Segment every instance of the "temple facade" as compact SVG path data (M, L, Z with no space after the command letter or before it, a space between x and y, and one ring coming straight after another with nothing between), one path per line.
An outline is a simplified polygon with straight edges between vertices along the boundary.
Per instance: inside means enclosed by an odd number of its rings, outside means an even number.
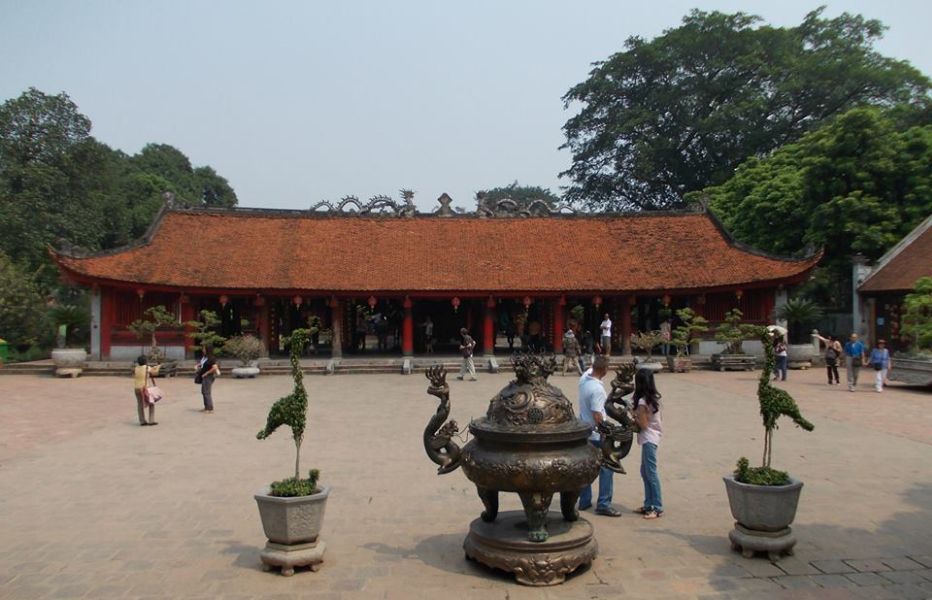
M307 211L252 209L188 209L165 205L142 240L121 249L90 254L52 250L63 277L92 289L91 356L102 361L134 358L148 342L136 338L127 327L150 307L162 304L184 322L194 319L202 309L218 313L221 336L250 332L261 338L267 355L285 354L283 340L294 328L320 323L314 351L339 358L348 353L395 353L408 356L429 350L455 353L460 327L469 329L483 354L509 351L509 340L561 353L563 332L571 321L599 336L599 324L607 313L612 320L614 353L629 353L632 332L658 328L662 315L688 305L715 324L730 308L739 307L748 322L769 323L776 305L786 299L786 288L805 279L821 256L792 259L770 256L735 242L710 212L579 214L540 203L525 208L507 200L464 214L452 211L446 194L434 213L418 213L411 202L396 204L387 198L319 206ZM191 357L195 350L184 326L156 334L160 344L171 358Z

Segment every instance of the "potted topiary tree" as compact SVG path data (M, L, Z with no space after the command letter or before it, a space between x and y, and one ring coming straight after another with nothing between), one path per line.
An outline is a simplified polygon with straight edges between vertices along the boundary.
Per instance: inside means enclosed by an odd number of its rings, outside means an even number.
M265 567L278 566L283 576L292 576L296 566L309 566L315 572L323 559L325 544L318 540L330 487L317 485L319 473L316 469L310 470L308 478L301 478L300 451L306 426L307 394L299 361L301 353L309 338L308 329L298 329L293 331L289 340L291 365L294 384L292 393L276 401L269 410L266 427L257 434L257 439L265 439L284 424L291 428L296 450L294 477L275 482L255 496L266 537L268 541L260 557Z
M746 458L740 458L734 475L723 477L732 514L736 521L735 528L729 533L732 549L741 550L744 557L749 558L757 551L766 551L772 561L778 560L783 553L791 554L796 540L789 526L794 520L803 482L790 477L786 472L771 468L773 434L780 416L787 416L798 426L810 432L815 427L802 416L793 398L784 390L772 386L770 380L775 362L772 331L768 328L756 327L765 350L765 364L759 380L758 399L765 432L762 465L751 469Z
M50 312L50 316L58 330L57 341L57 347L52 350L51 357L56 368L55 374L60 377L78 377L86 365L87 353L78 335L81 325L85 324L91 320L86 310L78 306L69 304L55 306Z
M639 368L645 368L657 371L662 369L661 363L654 360L652 355L653 349L665 341L662 334L659 330L652 330L654 331L640 332L631 336L631 345L636 348L642 350L646 353L646 357L644 361L639 364Z
M712 367L724 372L726 369L743 370L753 370L757 359L752 355L744 353L742 345L745 340L752 339L755 335L756 327L748 324L741 323L743 313L737 308L733 308L726 313L724 321L715 331L715 340L726 345L724 352L713 354L711 358Z
M811 327L816 324L822 313L821 307L812 300L798 297L791 298L777 309L776 318L787 321L788 337L787 343L788 367L796 369L808 369L812 364L813 347L810 341Z
M895 355L895 368L890 371L889 378L915 385L932 386L932 277L922 277L915 282L913 291L904 298L901 322L902 326L900 339L909 351Z
M671 341L676 350L676 356L668 356L668 366L671 372L687 372L691 370L692 362L688 352L689 346L700 341L702 334L708 330L708 321L690 308L684 308L675 311L680 323L672 332Z
M262 343L258 338L250 334L245 334L232 337L224 342L223 351L235 357L240 361L240 365L232 369L233 376L237 378L253 378L260 373L257 361L262 351Z
M161 364L160 375L174 375L177 365L175 361L165 362L165 354L158 346L156 332L161 329L181 325L177 318L162 305L158 305L145 310L142 319L138 319L129 324L128 329L134 333L139 340L149 337L150 344L149 348L143 351L149 365Z

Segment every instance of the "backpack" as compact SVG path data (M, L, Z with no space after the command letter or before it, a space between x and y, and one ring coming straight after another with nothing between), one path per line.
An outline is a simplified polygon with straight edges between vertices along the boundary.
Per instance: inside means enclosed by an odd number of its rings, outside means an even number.
M825 356L826 360L830 360L832 361L837 360L838 354L835 348L830 346L826 349Z

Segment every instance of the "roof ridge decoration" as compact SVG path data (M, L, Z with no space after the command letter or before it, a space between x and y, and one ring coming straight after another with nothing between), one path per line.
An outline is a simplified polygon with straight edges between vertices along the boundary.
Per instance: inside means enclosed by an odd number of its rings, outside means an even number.
M498 217L513 218L542 217L568 214L573 215L578 214L578 210L571 203L563 202L553 204L541 198L534 199L525 204L510 198L503 198L496 200L489 199L483 191L476 194L477 205L476 214L481 217Z
M387 195L381 194L373 196L366 202L361 202L358 197L351 195L344 196L337 204L326 201L322 201L310 207L309 212L369 215L384 215L404 217L413 217L416 213L414 202L414 192L405 188L400 191L404 204L397 202Z

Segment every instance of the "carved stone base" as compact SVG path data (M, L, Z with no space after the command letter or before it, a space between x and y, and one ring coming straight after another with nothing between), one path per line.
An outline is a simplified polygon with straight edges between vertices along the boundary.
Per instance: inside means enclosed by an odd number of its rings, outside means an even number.
M539 543L529 541L527 520L523 511L509 511L500 514L496 522L486 523L481 518L473 521L464 544L466 557L490 567L513 573L518 583L533 586L549 586L563 583L567 575L581 566L590 564L597 554L599 545L593 536L593 526L584 518L571 522L565 521L560 513L550 512L548 518L549 539Z
M792 555L797 540L790 527L774 532L756 531L745 527L736 522L733 530L728 533L732 549L741 552L745 558L752 558L755 551L766 552L770 561L775 562L781 558L783 554Z
M311 571L318 571L323 560L323 556L326 546L323 541L290 545L285 545L268 542L260 557L264 570L269 570L273 567L280 567L282 576L293 576L295 567L304 566L309 566Z
M79 376L83 372L83 368L59 368L55 370L55 375L59 377L68 377L75 378Z

